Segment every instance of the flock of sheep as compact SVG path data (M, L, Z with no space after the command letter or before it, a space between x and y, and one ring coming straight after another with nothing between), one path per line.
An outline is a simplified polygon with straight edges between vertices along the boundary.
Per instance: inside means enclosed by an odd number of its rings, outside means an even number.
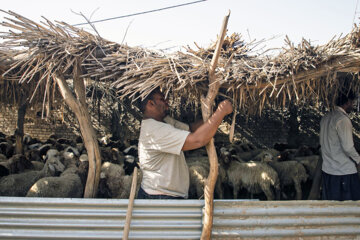
M256 148L250 144L229 144L218 149L219 173L217 182L215 188L215 198L222 199L250 199L257 198L263 200L300 200L305 198L303 193L305 189L310 190L311 185L319 158L318 150L303 146L296 149L264 149ZM203 185L209 171L209 165L208 160L203 151L196 151L186 155L190 172L190 185L189 198L201 198L203 194Z
M303 147L296 149L259 149L250 144L221 144L224 146L218 148L219 172L214 194L215 199L246 199L257 198L263 200L297 200L304 199L304 187L312 181L319 156L317 152L312 149ZM14 154L15 136L6 136L0 132L0 196L41 197L82 198L87 177L88 163L85 147L80 138L75 141L51 136L47 141L42 142L29 136L24 136L24 154ZM107 139L100 139L99 144L103 163L102 164L97 198L129 198L131 186L133 169L137 164L137 150L136 143L131 144L126 142L114 141ZM209 172L209 163L205 149L203 148L185 153L189 168L190 180L189 199L203 199L203 187ZM141 171L138 171L138 187L141 180Z

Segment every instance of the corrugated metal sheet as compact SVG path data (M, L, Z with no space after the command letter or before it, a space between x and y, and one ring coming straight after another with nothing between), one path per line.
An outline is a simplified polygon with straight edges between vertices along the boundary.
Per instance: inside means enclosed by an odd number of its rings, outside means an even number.
M329 239L360 239L360 201L347 201L343 202L333 201L265 201L257 202L215 201L212 239L220 239L239 238L240 235L242 239L281 238L314 239L324 238Z
M0 200L0 238L17 239L121 239L123 232L123 228L125 220L128 200L116 199L79 199L33 198L2 197ZM129 237L129 239L198 239L201 233L201 223L203 202L196 200L135 200Z
M270 238L313 239L325 238L330 239L360 239L360 201L355 202L311 201L257 201L215 200L213 232L212 239L227 239L231 238L252 239ZM121 239L127 208L127 200L115 199L76 199L0 197L0 239ZM199 239L201 235L204 201L200 200L135 200L134 208L129 237L131 239Z

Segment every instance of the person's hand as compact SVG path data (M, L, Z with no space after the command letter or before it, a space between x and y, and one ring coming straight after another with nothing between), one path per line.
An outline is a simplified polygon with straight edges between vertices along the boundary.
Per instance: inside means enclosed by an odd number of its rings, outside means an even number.
M225 100L221 102L218 106L217 111L219 111L223 113L225 114L223 115L227 115L231 113L232 113L233 109L232 103L228 100Z

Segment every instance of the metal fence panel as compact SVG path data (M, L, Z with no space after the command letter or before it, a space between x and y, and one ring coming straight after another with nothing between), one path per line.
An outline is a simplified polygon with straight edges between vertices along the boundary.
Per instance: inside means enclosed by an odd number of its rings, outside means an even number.
M243 202L225 201L215 201L212 239L237 238L248 239L281 238L308 239L360 239L360 201L347 201L343 202L333 201L265 201L253 202L247 201Z
M215 200L212 239L229 239L233 238L250 239L280 238L287 239L360 239L360 201L348 201L344 202L328 201L255 201L233 200ZM77 199L43 198L0 197L0 239L121 239L126 215L128 199ZM201 235L204 200L135 200L130 230L129 239L199 239Z
M123 232L123 228L125 221L128 200L122 199L71 199L49 198L30 198L0 197L0 238L17 239L121 239ZM129 237L129 239L198 239L201 233L201 222L203 201L195 200L135 200Z

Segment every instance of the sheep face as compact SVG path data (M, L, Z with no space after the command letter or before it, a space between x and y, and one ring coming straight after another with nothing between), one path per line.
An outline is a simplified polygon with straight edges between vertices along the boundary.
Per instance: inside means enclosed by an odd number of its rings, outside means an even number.
M46 154L45 160L46 160L50 159L54 157L58 157L59 155L59 151L55 149L49 149Z
M270 162L274 159L273 158L272 154L268 153L265 153L262 160L264 162Z
M222 147L220 150L220 159L224 165L228 165L230 163L231 159L230 160L231 154L230 150L229 152L225 147Z
M59 172L64 172L65 168L65 166L63 165L58 157L53 157L49 159L48 159L46 163L48 166L46 169L46 175L53 176L54 176Z

